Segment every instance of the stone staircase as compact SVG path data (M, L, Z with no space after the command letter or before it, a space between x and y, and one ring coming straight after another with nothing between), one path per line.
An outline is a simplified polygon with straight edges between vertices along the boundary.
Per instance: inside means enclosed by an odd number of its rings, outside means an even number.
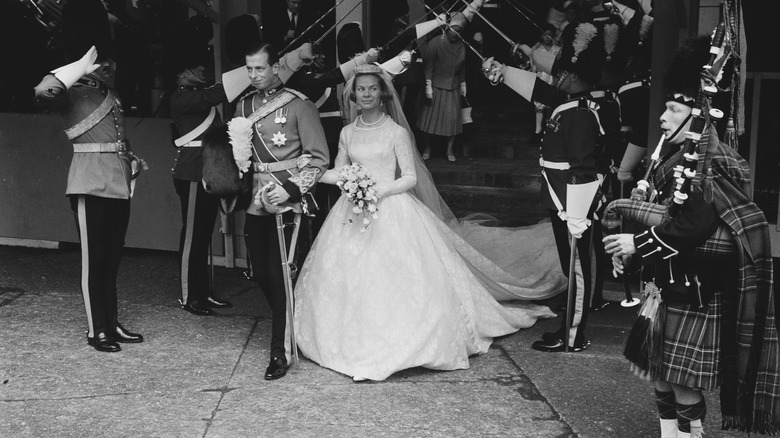
M456 215L460 217L472 213L485 213L495 217L505 226L517 226L535 223L548 215L540 202L541 179L539 164L539 146L530 144L528 140L533 132L534 113L531 105L517 96L515 100L509 95L497 102L474 105L472 112L473 123L464 126L464 131L456 140L456 154L459 160L453 163L446 160L444 143L433 146L431 159L426 162L442 196ZM514 93L506 88L506 93Z

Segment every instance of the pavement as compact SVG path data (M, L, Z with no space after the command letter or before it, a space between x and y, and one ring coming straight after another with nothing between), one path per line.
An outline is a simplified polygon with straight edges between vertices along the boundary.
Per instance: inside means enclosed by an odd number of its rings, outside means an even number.
M462 437L659 437L652 385L632 375L622 355L622 344L637 309L625 309L616 304L591 314L588 333L593 345L580 353L543 353L530 349L531 342L560 325L560 319L541 320L533 327L496 340L488 353L471 358L469 370L441 372L417 368L400 372L381 382L354 383L350 378L319 366L305 358L281 380L267 382L262 377L269 358L270 311L258 287L244 278L239 269L215 268L216 296L231 300L235 306L210 317L198 317L181 310L178 304L178 261L176 253L127 249L119 270L119 312L122 325L147 337L142 344L124 344L120 353L99 353L86 344L86 319L79 285L80 263L78 247L66 245L54 250L0 245L0 437ZM706 437L738 437L747 435L721 433L717 393L707 394ZM622 294L613 286L607 294L608 299L620 299Z

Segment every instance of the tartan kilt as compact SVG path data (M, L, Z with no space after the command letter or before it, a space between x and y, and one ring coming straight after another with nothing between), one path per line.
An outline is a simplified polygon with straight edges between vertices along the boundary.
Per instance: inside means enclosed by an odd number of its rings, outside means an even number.
M704 309L699 309L697 304L686 304L666 301L666 314L663 344L663 365L660 380L698 390L712 390L720 386L719 376L720 362L720 337L722 318L722 296L720 291L716 291Z
M436 135L450 137L462 133L461 113L460 94L458 89L448 90L433 87L433 100L425 100L423 92L418 102L417 113L417 126L423 132Z

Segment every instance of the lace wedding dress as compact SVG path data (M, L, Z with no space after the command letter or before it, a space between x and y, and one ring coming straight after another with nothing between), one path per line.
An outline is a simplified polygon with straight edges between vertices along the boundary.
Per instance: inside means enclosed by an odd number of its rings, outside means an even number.
M381 381L397 371L418 366L440 370L464 369L469 367L469 356L487 351L494 337L505 335L533 325L537 319L556 316L547 307L516 301L502 303L498 301L544 298L560 291L560 269L549 223L521 229L489 229L477 226L454 227L446 223L417 197L406 191L380 199L377 216L363 233L361 218L354 215L350 204L343 195L331 210L302 268L295 290L295 328L298 345L304 355L320 365L350 376ZM349 124L342 132L335 168L355 162L361 162L380 185L402 180L412 186L416 180L415 159L410 133L386 116L382 122L372 126ZM500 266L487 257L493 252L518 252ZM464 239L480 241L476 248Z

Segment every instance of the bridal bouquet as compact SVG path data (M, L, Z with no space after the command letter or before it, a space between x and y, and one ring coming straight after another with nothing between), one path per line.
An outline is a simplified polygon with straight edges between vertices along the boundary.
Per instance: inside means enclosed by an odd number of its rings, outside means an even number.
M378 200L374 188L375 182L363 165L357 162L355 162L350 165L340 169L337 185L353 206L352 211L355 215L362 216L362 221L363 227L360 232L365 232L372 220L378 218L377 211L378 213L377 204ZM353 223L352 218L348 222Z

